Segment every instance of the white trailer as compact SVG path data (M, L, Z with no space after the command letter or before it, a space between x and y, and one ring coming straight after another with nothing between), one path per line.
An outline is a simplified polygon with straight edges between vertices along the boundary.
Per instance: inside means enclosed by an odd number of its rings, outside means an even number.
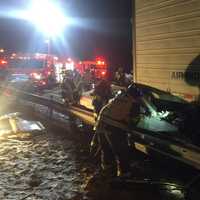
M181 96L190 101L199 99L200 91L200 0L133 0L133 18L132 22L133 26L133 45L134 81L140 83L150 85Z

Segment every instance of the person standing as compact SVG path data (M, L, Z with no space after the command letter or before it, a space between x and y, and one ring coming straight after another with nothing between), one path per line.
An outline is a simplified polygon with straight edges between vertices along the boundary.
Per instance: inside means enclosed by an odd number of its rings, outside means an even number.
M74 102L74 92L76 88L76 87L73 80L73 74L71 70L67 70L65 73L62 84L61 83L62 96L64 100L65 103L68 104L73 104Z
M125 82L125 76L124 69L121 67L119 67L115 74L115 75L114 79L117 84L121 86L124 86Z
M112 95L111 87L109 82L105 80L102 80L98 82L95 86L93 94L93 99L94 113L96 114L96 118L97 117L99 113L103 106L107 104Z
M140 119L140 113L141 99L142 93L136 88L130 86L125 94L123 93L115 98L102 108L98 116L97 122L94 129L101 147L101 165L102 169L116 176L117 175L119 176L127 174L130 172L130 151L128 143L128 139L127 128L132 128L130 127L136 126Z

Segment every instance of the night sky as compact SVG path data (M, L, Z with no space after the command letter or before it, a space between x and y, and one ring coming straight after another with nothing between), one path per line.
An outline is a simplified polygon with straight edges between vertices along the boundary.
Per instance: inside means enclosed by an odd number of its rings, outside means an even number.
M63 39L57 39L53 42L52 51L57 54L77 58L82 60L87 59L92 59L97 56L101 56L105 57L112 67L117 67L121 66L127 69L131 69L132 62L131 51L131 0L61 0L63 10L66 12L66 15L77 21L77 25L69 25L63 34ZM37 31L33 25L23 20L0 17L0 48L4 48L9 51L34 52L45 52L47 49L45 42L45 38L41 33ZM0 10L6 12L13 9L23 9L30 0L0 0Z

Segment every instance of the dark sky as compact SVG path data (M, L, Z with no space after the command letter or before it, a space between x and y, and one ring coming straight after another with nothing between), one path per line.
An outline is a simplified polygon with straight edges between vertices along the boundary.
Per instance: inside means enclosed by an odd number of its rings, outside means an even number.
M67 15L73 18L79 23L76 25L71 25L66 28L62 41L58 39L53 42L52 50L53 52L74 57L81 59L91 59L97 56L104 56L109 61L112 66L122 66L128 69L131 67L132 60L131 55L131 0L60 0L62 4L63 8ZM43 52L47 50L46 45L44 42L45 39L43 35L36 30L31 24L22 20L4 18L0 18L0 46L11 51L32 51ZM6 11L8 9L21 9L26 6L26 5L29 0L0 0L0 10Z

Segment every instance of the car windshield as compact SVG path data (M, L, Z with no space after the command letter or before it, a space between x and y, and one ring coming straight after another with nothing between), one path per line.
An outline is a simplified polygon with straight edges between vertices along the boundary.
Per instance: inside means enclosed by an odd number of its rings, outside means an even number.
M155 89L151 91L151 95L152 94L154 98L162 100L175 102L180 103L186 103L186 101L179 97L172 94L168 92L166 92L156 89Z
M139 88L143 96L144 102L144 103L148 108L148 109L151 113L165 111L178 111L178 109L186 107L189 103L181 98L174 95L168 92L163 91L149 86L137 84L136 87Z
M12 59L9 63L9 67L12 68L39 68L37 69L43 68L44 64L44 61L43 60L29 59L23 60L25 59Z
M149 86L143 85L138 84L138 86L146 96L147 95L154 97L153 98L161 100L174 102L179 103L188 103L185 100L168 92L154 88Z

